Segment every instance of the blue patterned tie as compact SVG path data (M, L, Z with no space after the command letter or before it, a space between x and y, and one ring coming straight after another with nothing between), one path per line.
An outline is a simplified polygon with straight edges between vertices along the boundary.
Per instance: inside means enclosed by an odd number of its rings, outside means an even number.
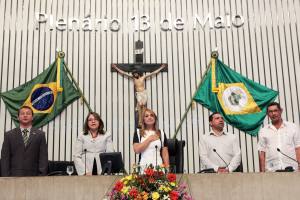
M28 131L29 133L28 129L24 129L22 132L23 134L23 138L25 146L26 146L28 142L29 136Z

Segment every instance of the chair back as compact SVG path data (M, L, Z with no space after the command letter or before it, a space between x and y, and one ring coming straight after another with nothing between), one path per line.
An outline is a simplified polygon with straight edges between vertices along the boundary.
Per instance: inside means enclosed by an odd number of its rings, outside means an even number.
M168 145L169 157L170 162L170 166L171 172L176 173L183 173L184 161L184 153L185 141L179 141L176 139L168 139L167 141Z

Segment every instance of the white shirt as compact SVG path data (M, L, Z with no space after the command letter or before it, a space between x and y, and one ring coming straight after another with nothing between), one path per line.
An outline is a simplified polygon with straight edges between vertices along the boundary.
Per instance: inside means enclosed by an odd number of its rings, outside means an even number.
M87 173L91 173L93 168L94 159L96 160L97 168L97 173L100 174L101 172L101 165L100 161L99 154L105 152L113 152L114 150L110 132L106 132L104 135L100 134L95 138L92 138L91 134L90 133L86 135L80 135L77 140L75 146L73 158L74 158L74 162L78 175L84 175L85 171L85 154L84 149L86 149L86 171Z
M140 166L143 167L149 166L151 164L154 166L163 164L162 163L161 152L162 145L164 144L164 133L165 132L161 131L161 139L153 141L149 144L149 145L141 154ZM145 130L145 134L144 136L140 138L140 144L150 136L156 134L156 132L155 131L151 131ZM157 148L154 147L157 146Z
M294 161L288 158L276 150L279 148L281 152L295 159L296 159L296 155L295 148L300 147L300 133L299 126L290 122L284 121L279 129L277 129L271 124L268 125L260 130L259 137L258 150L266 153L266 171L275 171L280 169L284 169L289 166L293 166L294 170L298 170L298 164Z
M200 137L199 147L200 161L202 165L202 169L213 168L217 172L219 167L227 167L228 163L228 170L231 172L235 170L239 166L241 162L241 153L238 139L235 135L226 133L224 132L222 135L218 136L212 132L208 135L204 135ZM220 157L216 154L219 153ZM216 152L213 151L214 148Z

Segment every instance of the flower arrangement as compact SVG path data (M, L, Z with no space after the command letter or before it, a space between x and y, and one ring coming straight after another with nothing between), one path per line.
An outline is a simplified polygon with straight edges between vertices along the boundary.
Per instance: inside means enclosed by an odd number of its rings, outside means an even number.
M191 196L187 192L187 186L184 184L179 184L176 180L176 174L168 173L167 168L159 166L155 168L151 165L144 170L144 173L140 173L140 168L134 168L134 172L118 181L115 184L108 196L110 200L158 200L192 200Z

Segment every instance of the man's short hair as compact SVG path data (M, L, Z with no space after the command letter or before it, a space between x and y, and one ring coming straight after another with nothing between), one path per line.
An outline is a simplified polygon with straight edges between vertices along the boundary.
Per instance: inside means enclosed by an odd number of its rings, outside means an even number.
M18 116L19 116L21 109L25 108L31 110L32 116L34 114L32 108L28 106L24 105L25 106L21 106L18 111Z
M267 112L269 108L269 107L273 106L277 106L278 109L282 110L282 109L279 103L277 102L274 102L270 103L267 107Z
M213 116L216 114L221 114L218 112L213 112L209 117L209 121L210 123L213 119Z

